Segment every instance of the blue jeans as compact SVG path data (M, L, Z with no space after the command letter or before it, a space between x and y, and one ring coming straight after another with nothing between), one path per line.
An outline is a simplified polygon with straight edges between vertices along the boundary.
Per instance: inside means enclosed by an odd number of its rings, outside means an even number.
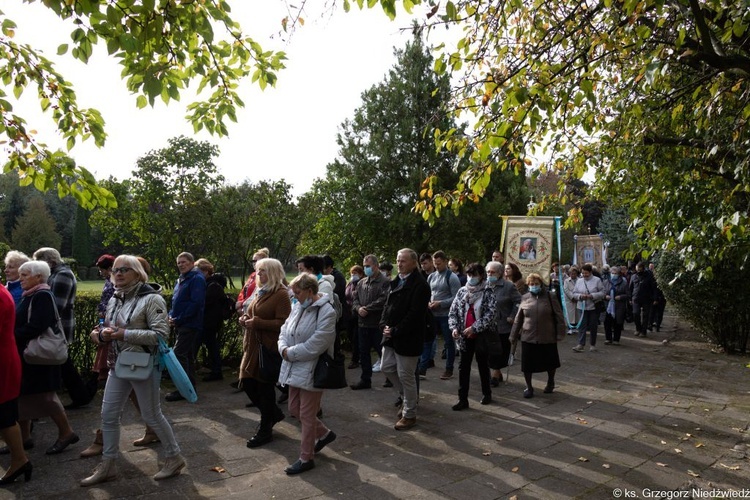
M596 345L597 332L598 328L599 313L595 310L587 310L584 312L583 321L579 330L578 344L585 347L586 341L586 336L587 332L591 332L591 337L590 344L592 347Z
M455 340L453 338L449 328L447 316L434 316L438 331L438 337L441 333L444 341L444 346L446 350L446 360L445 371L452 371L454 367L455 356L456 352Z
M180 454L180 449L176 441L172 428L164 416L160 408L159 391L161 376L161 370L155 365L153 375L144 381L126 380L116 377L113 368L109 373L105 388L101 410L102 420L103 457L114 459L118 457L122 412L129 398L131 391L135 391L140 409L142 419L158 436L164 448L165 457L172 457Z
M382 333L378 327L358 327L359 342L360 364L362 372L361 381L370 382L372 377L372 372L371 349L375 349L379 354L381 350Z

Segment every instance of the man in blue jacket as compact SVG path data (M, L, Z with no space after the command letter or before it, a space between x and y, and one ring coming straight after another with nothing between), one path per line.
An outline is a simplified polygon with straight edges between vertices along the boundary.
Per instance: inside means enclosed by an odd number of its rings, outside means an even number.
M171 310L169 314L169 325L174 328L176 341L173 349L176 356L189 378L194 387L196 382L195 375L194 344L203 327L206 284L204 276L194 265L195 260L192 254L185 252L179 254L176 261L180 276L175 285L173 294ZM178 391L174 391L166 395L166 401L178 401L184 399Z

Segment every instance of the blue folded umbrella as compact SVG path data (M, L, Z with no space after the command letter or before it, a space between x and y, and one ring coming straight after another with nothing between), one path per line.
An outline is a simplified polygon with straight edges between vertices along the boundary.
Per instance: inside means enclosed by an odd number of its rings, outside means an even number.
M193 403L197 401L197 394L186 373L176 357L173 351L161 337L159 337L159 350L160 366L166 367L172 381L175 385L178 391L188 402Z

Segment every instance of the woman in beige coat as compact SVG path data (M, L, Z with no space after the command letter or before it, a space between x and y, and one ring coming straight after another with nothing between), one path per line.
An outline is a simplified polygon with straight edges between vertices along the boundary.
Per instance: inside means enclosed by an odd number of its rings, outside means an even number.
M527 386L523 394L525 398L533 398L532 374L547 371L548 378L544 393L552 393L555 387L554 378L556 370L560 365L557 343L565 337L565 324L559 300L555 295L549 292L544 284L540 275L533 273L527 277L527 284L530 290L523 297L511 331L510 337L514 350L520 337L522 347L521 366Z

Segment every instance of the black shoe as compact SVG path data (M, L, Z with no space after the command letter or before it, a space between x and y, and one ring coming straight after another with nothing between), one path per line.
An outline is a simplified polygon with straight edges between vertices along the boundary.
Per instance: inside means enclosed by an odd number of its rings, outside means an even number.
M264 434L258 433L247 441L246 446L249 448L255 448L271 442L273 439L272 433L270 431Z
M460 411L469 408L469 404L467 400L459 400L456 404L452 406L452 410L455 411Z
M487 394L489 395L484 395L480 401L480 404L483 405L488 405L492 402L492 398L491 395Z
M534 392L533 389L528 389L528 388L523 391L523 397L529 399L533 397L534 396Z
M549 384L549 382L545 388L544 388L543 392L547 394L553 393L555 386L554 384Z
M165 396L165 400L168 402L172 402L184 400L185 398L178 392L180 391L174 391L170 393L169 393Z
M498 387L500 382L500 379L493 377L492 376L490 383L492 388L493 387Z
M10 484L14 482L22 475L24 476L24 481L26 482L30 481L32 473L33 467L30 461L27 462L11 474L11 473L6 474L4 477L0 478L0 485Z
M371 381L367 381L361 380L355 384L350 385L351 390L371 389Z
M386 379L382 387L387 388L391 388L393 387L393 383L388 379Z
M285 471L287 475L295 475L313 469L315 466L313 459L303 463L300 459L293 464L286 468Z
M207 382L222 380L223 380L223 375L220 373L212 373L202 378L202 381Z
M282 410L277 408L277 411L275 412L273 425L282 421L285 419L285 415Z
M23 442L23 446L24 450L29 450L33 448L34 448L34 442L32 438L29 438ZM8 446L3 446L0 450L0 455L6 455L10 454L10 450Z
M238 389L239 381L235 381L231 383L230 382L230 387L232 387L234 389Z
M48 455L58 454L65 450L69 445L77 443L80 440L78 434L72 433L68 438L64 439L58 439L51 447L47 449L45 453Z
M244 406L247 408L251 408L256 406L252 401L248 403Z
M419 379L421 380L425 380L426 378L426 369L420 369L418 373Z
M74 401L68 404L64 405L64 409L67 410L71 410L78 409L82 408L86 406L90 403L90 399L89 401Z
M331 430L327 435L320 439L315 443L314 452L318 453L326 446L334 441L337 437L335 433Z

